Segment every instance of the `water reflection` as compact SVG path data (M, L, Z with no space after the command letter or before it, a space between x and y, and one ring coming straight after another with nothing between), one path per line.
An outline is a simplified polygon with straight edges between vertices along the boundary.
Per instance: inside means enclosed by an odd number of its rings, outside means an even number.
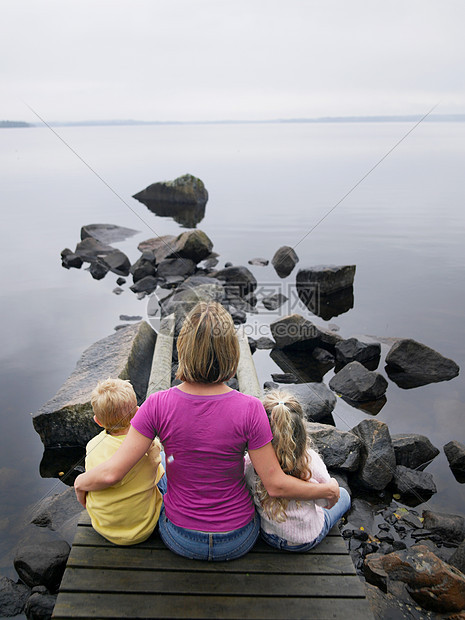
M196 228L197 224L200 223L205 216L206 204L174 204L171 202L156 201L145 198L139 197L136 199L144 204L151 211L156 215L162 217L170 217L184 228Z
M325 374L334 366L334 362L321 362L312 357L311 353L307 351L285 349L286 351L279 349L274 349L270 351L270 356L277 365L285 372L292 373L298 377L298 383L321 382Z
M371 401L363 402L359 402L353 401L345 397L341 396L344 401L351 406L357 409L365 412L371 415L376 416L381 410L387 402L386 396L382 396L381 398Z
M349 287L328 295L320 295L317 288L313 285L310 286L297 283L297 290L299 298L310 311L317 316L325 320L329 320L348 311L354 307L354 297L353 286Z
M81 447L70 447L66 448L45 448L39 468L39 471L42 478L57 478L69 486L73 486L75 478L84 471L85 448Z

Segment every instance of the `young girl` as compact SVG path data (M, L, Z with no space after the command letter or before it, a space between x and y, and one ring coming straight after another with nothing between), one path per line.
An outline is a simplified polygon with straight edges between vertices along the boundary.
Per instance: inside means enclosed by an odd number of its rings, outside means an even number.
M339 501L330 509L324 508L326 500L314 500L298 501L270 496L255 471L250 459L246 455L245 476L261 519L261 535L266 542L274 547L291 551L302 552L310 550L323 539L334 525L350 507L350 497L345 489L341 488ZM282 470L287 474L300 479L318 483L328 483L331 479L320 456L310 448L302 408L294 396L284 391L272 390L265 395L263 403L269 419L273 435L272 445Z

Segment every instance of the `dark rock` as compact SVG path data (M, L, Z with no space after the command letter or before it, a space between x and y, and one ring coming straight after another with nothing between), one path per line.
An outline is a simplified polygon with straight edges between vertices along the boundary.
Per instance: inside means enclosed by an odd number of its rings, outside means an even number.
M328 351L319 347L315 347L312 352L312 357L318 362L323 364L327 364L333 366L335 362L334 356Z
M80 515L83 510L82 506L77 500L75 495L74 488L69 488L63 492L46 497L37 504L34 505L30 514L30 523L42 528L48 528L54 531L59 531L70 518L76 515ZM24 541L29 543L31 541Z
M373 616L377 620L433 620L438 617L431 612L422 609L409 597L407 593L396 591L396 594L386 593L379 588L368 583L364 584L365 591ZM448 620L460 620L457 618L455 619L451 618Z
M432 475L426 472L418 471L409 468L399 464L395 469L395 471L392 483L395 490L403 496L404 500L406 496L412 496L416 500L416 504L422 503L428 500L437 490Z
M42 478L58 478L68 486L72 486L76 477L84 471L84 466L85 449L82 447L68 448L45 448L42 457L39 468L39 473Z
M168 258L158 264L157 273L159 277L165 278L169 276L181 276L186 277L192 275L195 271L195 264L192 260L184 258Z
M286 390L295 396L301 405L306 419L311 422L318 422L326 420L331 414L336 404L336 398L332 392L322 383L302 383L287 386Z
M354 401L373 401L383 396L387 388L387 380L380 374L366 369L363 365L356 361L348 364L330 380L329 387L338 393Z
M459 442L454 440L444 445L443 449L447 458L450 467L454 474L461 476L465 476L465 445Z
M93 412L90 402L90 394L99 380L104 380L110 376L131 380L139 403L145 399L150 372L156 334L146 322L140 322L117 332L95 343L84 351L74 371L52 399L45 404L33 417L34 428L38 432L45 447L84 446L100 430L93 420Z
M184 281L184 276L180 275L174 276L166 276L164 279L160 280L158 284L161 288L170 290L174 288L178 288Z
M391 348L386 357L386 370L390 378L400 387L406 389L428 384L452 379L459 374L459 366L452 360L444 357L434 350L411 339L403 339L396 342Z
M28 600L25 607L25 613L28 620L49 620L52 616L57 597L56 595L49 594L33 593Z
M334 366L330 361L324 362L320 362L313 357L313 351L298 350L291 348L287 348L283 350L274 347L269 354L272 359L284 372L292 372L299 378L299 382L304 383L318 383L322 382L324 375Z
M126 283L126 279L122 277L118 277L120 278L117 278L116 283L119 286L121 286L125 284Z
M360 461L360 454L362 446L360 438L351 432L345 432L326 424L308 423L308 433L315 448L322 458L328 468L344 471L357 471Z
M453 566L459 570L465 575L465 541L462 541L461 543L449 558L448 562Z
M378 343L363 343L355 338L351 338L336 344L335 349L336 359L339 365L345 365L353 361L357 361L364 365L368 362L376 361L376 366L378 365L381 352L381 345ZM369 370L374 370L371 366Z
M426 509L423 513L423 527L429 530L434 534L438 535L442 541L448 542L457 545L463 541L465 537L465 519L463 516L457 515L434 512Z
M17 615L22 613L27 600L30 594L30 589L25 585L21 583L17 583L5 576L0 576L0 616L4 618Z
M351 507L346 519L348 524L352 527L357 529L363 528L363 530L373 535L375 512L373 505L369 502L360 498L356 498L352 500Z
M159 263L166 258L174 256L176 251L175 246L176 236L170 235L163 235L165 236L160 236L143 241L138 244L138 248L143 254L150 253L154 258L155 263Z
M286 296L280 293L276 293L268 296L262 299L263 306L268 310L274 311L282 306L288 299Z
M202 181L190 174L186 174L171 181L157 182L148 186L148 187L134 195L134 198L145 204L154 202L158 202L164 204L168 203L179 204L205 205L208 199L208 193Z
M252 355L257 349L257 341L253 338L249 336L248 335L248 339L249 347Z
M222 281L226 281L228 285L236 285L242 297L254 291L257 286L257 282L255 278L246 266L230 266L214 273L214 277Z
M231 306L229 310L233 320L234 324L238 325L246 323L247 319L247 315L246 315L245 311L232 307Z
M104 278L108 272L110 270L108 266L99 260L94 261L96 262L92 262L89 268L89 271L92 277L97 280L100 280Z
M339 485L339 487L343 488L348 492L349 496L352 496L352 492L349 485L348 480L346 475L340 471L330 470L329 469L330 476L336 479Z
M176 257L179 257L192 260L196 264L208 257L212 253L213 244L209 237L202 230L190 230L179 235L174 242L174 248L176 253Z
M333 332L317 327L310 321L298 314L293 314L282 318L270 324L271 332L278 348L283 349L289 347L302 350L312 350L318 346L325 349L334 350L335 344L343 339Z
M159 281L157 277L149 275L137 281L128 288L135 293L142 293L140 292L148 293L152 293L156 288Z
M119 316L119 319L122 321L141 321L143 317L138 315L125 315L123 314Z
M361 464L357 477L361 484L367 488L375 490L382 490L388 485L392 478L396 467L395 456L388 427L382 422L372 419L365 419L352 429L352 432L360 438L362 442L361 455Z
M68 248L66 248L61 252L62 266L68 269L71 268L75 268L80 269L83 263L82 259L73 252Z
M49 591L54 592L58 589L61 579L63 575L70 550L69 544L63 540L51 541L47 545L37 544L33 544L21 546L17 549L15 556L14 563L15 568L19 576L25 583L31 587L38 585L45 585Z
M269 260L268 259L260 258L256 258L249 260L248 263L249 264L256 266L266 266L269 264Z
M275 253L272 259L272 264L275 270L279 277L284 278L288 276L293 270L299 260L299 259L293 248L289 246L281 246Z
M227 268L232 267L233 265L233 263L229 261L225 263L224 267Z
M409 434L397 434L391 436L396 458L397 465L402 465L409 468L422 470L439 454L439 450L434 446L426 436L411 433Z
M298 383L298 377L292 373L272 373L272 377L273 381L278 383L285 384L291 384Z
M268 381L264 383L263 388L266 392L268 390L279 389L279 385L277 383L270 381Z
M248 303L251 307L256 306L258 300L257 299L256 295L252 292L243 296L244 301Z
M109 270L119 275L126 276L129 274L130 264L128 257L122 252L114 248L91 237L87 237L76 246L75 254L79 256L84 262L94 263L98 261L107 266Z
M355 265L340 266L328 265L322 265L299 270L296 277L296 283L298 288L313 288L318 291L320 296L324 296L329 295L347 288L353 286L356 267Z
M400 581L406 584L408 593L420 605L426 609L441 613L459 611L465 607L465 576L438 558L425 545L415 545L409 549L394 552L384 556L368 557L365 562L365 577L368 582L378 586L385 591L391 591L394 582Z
M163 317L174 313L181 321L195 305L201 301L217 301L222 304L224 297L224 290L221 285L215 284L213 280L211 284L203 284L189 288L180 287L172 294L160 301Z
M302 302L312 313L327 321L348 311L354 306L354 296L353 287L350 286L334 293L325 295L321 294L316 284L301 282L296 285L298 297Z
M135 283L140 280L148 276L155 276L157 270L153 263L146 259L140 257L131 267L131 272L133 276L133 282Z
M263 336L258 338L256 342L257 346L257 349L263 350L266 349L273 349L275 345L275 342L271 339L267 337Z
M373 416L377 415L385 405L387 402L387 398L384 396L373 401L354 401L346 397L342 396L342 400L347 403L351 406L359 410L361 410Z
M86 238L91 237L105 244L109 244L122 241L140 232L135 230L110 224L89 224L81 227L80 237L82 241Z
M117 295L121 295L124 291L122 288L118 287L116 287L112 292Z

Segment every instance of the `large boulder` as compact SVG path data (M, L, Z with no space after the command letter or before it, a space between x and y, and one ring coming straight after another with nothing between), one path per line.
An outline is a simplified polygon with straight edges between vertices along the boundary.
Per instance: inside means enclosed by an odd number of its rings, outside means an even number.
M356 361L364 365L369 367L370 370L374 370L377 366L379 362L381 353L381 345L378 343L364 343L355 338L351 338L337 343L335 347L335 354L336 360L339 366L345 365L351 362Z
M334 365L334 359L329 352L323 349L316 347L313 351L297 350L291 348L281 349L275 348L270 352L270 356L277 365L285 372L292 372L298 377L300 383L317 383L322 382L324 376Z
M366 488L378 491L384 489L392 479L396 467L395 456L388 427L385 423L372 419L364 419L351 431L361 439L361 464L357 474L358 481Z
M324 421L330 418L336 404L336 399L333 393L327 387L324 383L299 383L301 384L287 385L285 389L296 397L302 407L305 418L310 422L317 422Z
M423 470L439 453L439 450L434 446L426 436L418 434L408 433L410 434L396 434L391 436L396 458L397 465L401 465L413 469Z
M197 264L212 253L213 244L209 237L202 230L189 230L177 236L167 235L148 239L139 243L138 248L144 255L149 253L153 256L153 260L158 264L168 258L189 259Z
M17 572L22 581L30 587L41 585L45 586L49 591L54 592L58 589L65 569L67 560L70 550L69 544L63 540L50 541L46 544L31 544L19 546L16 552L14 560L14 565Z
M0 576L0 617L5 618L21 614L23 610L30 593L29 587L22 583L17 583L5 576Z
M161 278L166 278L172 276L176 276L187 277L191 275L195 272L195 263L189 259L178 257L180 258L168 258L159 263L157 270L157 276Z
M82 226L80 234L81 240L91 237L105 244L109 244L121 241L138 233L139 231L111 224L91 224Z
M272 259L272 264L275 270L279 277L284 278L288 276L292 271L299 260L299 259L293 248L289 246L281 246L275 253Z
M398 465L395 469L394 475L392 483L394 490L401 495L408 505L417 505L426 501L437 491L432 474L425 472L411 469L402 465Z
M283 349L290 347L294 349L308 350L312 350L317 346L325 349L334 350L335 345L342 340L341 336L331 331L320 328L315 325L310 321L298 314L292 314L271 323L270 330L278 348Z
M332 377L329 383L329 387L337 393L354 402L375 401L383 396L387 388L387 381L383 376L376 372L367 370L361 363L355 361L346 365L336 375Z
M460 515L442 513L426 510L423 513L423 527L435 534L442 540L453 545L457 545L465 539L465 518Z
M45 592L34 591L28 600L25 607L25 613L28 620L47 620L52 617L52 615L56 602L57 596L51 594L44 588ZM37 587L33 590L37 590L41 587Z
M450 380L459 374L459 366L452 360L444 357L436 351L412 339L401 339L392 346L386 357L386 370L389 376L399 387L407 389L424 385L435 382Z
M461 543L450 557L447 562L465 574L465 541L462 541Z
M231 266L215 272L211 275L220 281L225 281L227 285L236 287L242 297L254 291L257 286L257 280L247 267L243 266Z
M134 198L145 204L150 203L199 205L205 205L208 199L208 193L203 182L198 178L190 174L186 174L170 181L157 182L148 186L143 190L135 194Z
M409 549L398 551L385 555L375 554L366 558L364 572L366 580L370 583L379 587L386 592L390 591L393 586L393 582L401 582L406 584L408 593L423 608L437 612L444 613L462 610L465 606L465 576L456 569L441 560L424 545L415 545Z
M465 445L457 441L453 440L446 444L443 448L451 469L456 476L465 477Z
M202 301L206 302L213 301L222 302L224 298L224 290L221 284L215 283L219 281L212 280L211 283L205 283L193 286L184 287L188 280L179 288L159 302L160 303L162 315L166 316L174 313L179 320L182 320L196 304Z
M357 471L360 462L361 442L359 437L350 432L342 431L330 425L315 423L309 423L307 429L313 445L318 453L322 456L323 460L328 468L344 471Z
M175 242L177 237L173 235L163 235L148 239L139 243L138 246L139 250L148 260L150 256L156 265L166 258L172 256L175 251Z
M85 350L77 364L76 368L54 397L36 412L33 417L34 428L38 432L45 447L84 446L100 429L93 420L93 413L90 401L90 395L98 381L113 377L129 379L134 388L139 402L145 399L150 372L156 335L152 328L145 322L140 322L123 329L95 343Z
M299 270L296 277L297 288L314 288L320 296L326 296L347 288L353 286L354 278L356 269L355 265L338 266L330 265L321 265L313 267Z
M118 275L127 276L130 271L130 262L128 258L123 252L92 237L87 237L76 245L75 254L85 262L91 263L91 265L100 263L107 267L107 269Z

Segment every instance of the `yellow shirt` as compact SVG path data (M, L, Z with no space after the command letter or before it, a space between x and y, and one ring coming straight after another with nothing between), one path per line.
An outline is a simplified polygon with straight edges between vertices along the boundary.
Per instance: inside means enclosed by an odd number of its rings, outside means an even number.
M157 523L162 505L162 496L156 484L165 472L161 464L159 443L154 441L148 451L120 482L104 490L87 492L86 507L91 519L93 528L111 542L120 545L130 545L139 543L147 539L153 531ZM108 460L120 446L126 435L110 436L105 430L87 443L85 467L87 471Z

